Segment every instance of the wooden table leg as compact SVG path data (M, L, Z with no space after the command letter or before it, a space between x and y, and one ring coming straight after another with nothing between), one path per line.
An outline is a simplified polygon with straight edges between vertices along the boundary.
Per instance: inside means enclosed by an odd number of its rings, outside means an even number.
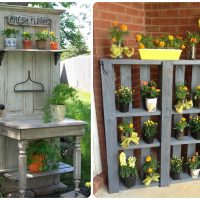
M20 198L24 198L25 197L26 187L26 176L27 162L26 149L27 145L27 141L20 141L18 142L19 154L19 159L18 157L19 163L19 192Z
M79 135L78 138L77 136L75 140L74 151L73 161L74 169L74 176L75 188L74 190L77 197L79 191L80 191L79 187L81 175L81 151L80 144L81 138Z

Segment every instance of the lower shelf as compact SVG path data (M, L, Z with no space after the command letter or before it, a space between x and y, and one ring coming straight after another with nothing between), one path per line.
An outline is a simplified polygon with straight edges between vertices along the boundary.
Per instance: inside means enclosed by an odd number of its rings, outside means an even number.
M193 181L195 181L200 180L200 176L197 178L193 178L187 173L183 172L182 174L181 172L181 180L173 180L170 176L170 184L182 182Z

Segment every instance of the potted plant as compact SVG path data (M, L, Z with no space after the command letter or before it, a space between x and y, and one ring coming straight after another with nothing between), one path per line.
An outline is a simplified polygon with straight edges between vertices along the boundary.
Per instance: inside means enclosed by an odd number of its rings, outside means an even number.
M194 90L194 103L195 107L200 108L200 85L199 85L195 87Z
M200 159L197 151L192 157L193 158L189 158L187 163L190 169L190 173L193 179L194 178L198 178L199 172L199 170L198 167L199 169Z
M55 120L64 120L66 111L66 103L69 99L74 97L76 92L76 90L67 84L62 83L58 85L53 89L52 96L49 101L52 117Z
M175 138L178 140L183 140L184 133L184 129L188 126L186 119L187 118L182 117L180 121L178 121L175 125L175 129L174 127L175 131Z
M200 140L200 117L198 116L194 117L190 117L189 126L191 130L192 134L192 135L195 139Z
M141 89L141 93L143 97L144 99L145 97L145 102L146 108L148 112L154 112L156 111L157 103L157 99L160 93L160 89L157 88L157 84L153 81L147 82L148 81L144 81L143 83L142 81Z
M133 93L134 95L134 90L133 90L129 87L124 86L120 86L118 89L118 90L115 91L116 99L116 100L119 105L119 111L122 112L128 112L129 110L129 102L131 102L132 98Z
M23 44L23 48L26 49L32 49L32 39L31 41L32 34L31 34L28 32L24 32L22 33L23 41L22 39Z
M170 161L170 171L171 177L175 180L179 180L181 179L180 174L182 172L183 162L183 157L181 158L177 156L173 156Z
M149 144L153 143L153 141L157 133L157 129L158 123L151 121L153 120L149 120L145 122L144 123L144 133L143 138L146 143Z
M2 32L3 35L5 35L5 47L8 49L16 49L17 41L17 35L19 34L19 30L7 28L8 29L6 29L3 31Z
M134 127L133 123L123 122L118 126L119 131L120 129L121 135L121 146L125 148L128 147L130 142L133 142L135 144L139 144L139 140L140 138L138 137L138 133L136 133Z
M49 170L57 169L58 167L58 161L60 158L60 148L54 139L49 139L51 140L40 140L30 141L26 150L27 152L27 158L28 168L32 173L36 173Z
M129 157L127 160L126 155L124 152L121 152L119 156L119 164L120 176L125 186L128 188L135 186L136 182L137 171L136 164L136 158L134 157Z
M154 37L149 35L137 34L136 36L136 40L138 43L140 56L142 60L178 60L180 56L182 51L181 49L185 49L184 41L182 37L178 36L174 37L173 35L166 35L158 36Z
M37 49L46 49L48 48L48 44L47 40L49 39L49 34L48 30L43 30L41 31L36 33L36 39L37 37L36 41L36 45Z
M159 182L159 178L160 176L158 172L159 167L159 163L154 159L153 160L151 156L147 156L145 160L146 161L143 167L143 171L145 176L143 182L146 185L144 186L149 186L152 181Z
M58 50L58 44L57 39L54 32L52 30L50 33L50 41L51 39L50 45L50 49L54 50Z

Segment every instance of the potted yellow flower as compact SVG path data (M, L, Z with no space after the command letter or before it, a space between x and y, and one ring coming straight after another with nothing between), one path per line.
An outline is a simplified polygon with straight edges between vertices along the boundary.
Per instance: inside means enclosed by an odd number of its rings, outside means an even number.
M182 171L183 163L183 156L182 158L177 156L173 156L170 161L170 173L171 177L175 180L179 180L181 179L180 175Z
M28 32L24 32L22 33L23 41L22 39L23 44L23 48L26 49L32 49L32 39L31 41L32 34L31 34Z
M153 143L153 141L157 133L157 129L158 123L151 121L153 120L149 120L145 122L144 123L144 133L143 138L146 143L149 144Z
M194 104L196 108L200 108L200 85L199 85L195 87L194 90Z
M177 140L183 140L184 132L185 129L188 125L186 119L187 118L182 117L182 119L175 124L175 129L174 127L175 131L175 134L174 135Z
M198 139L196 140L200 140L200 117L198 116L194 117L190 117L189 126L191 130L193 138Z
M50 49L54 50L58 50L58 45L57 38L54 32L52 30L50 33L50 41L51 39L50 45Z

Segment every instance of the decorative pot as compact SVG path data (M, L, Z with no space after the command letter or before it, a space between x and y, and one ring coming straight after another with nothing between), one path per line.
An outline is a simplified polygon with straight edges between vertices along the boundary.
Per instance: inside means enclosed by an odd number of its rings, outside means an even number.
M139 49L139 53L142 60L179 60L182 50L176 49Z
M31 158L32 162L28 167L28 169L31 171L29 172L36 173L41 172L41 168L42 168L44 164L43 162L45 158L46 157L42 154L35 154L34 156L33 154Z
M135 186L136 182L136 176L130 176L132 177L124 178L122 179L124 184L127 188L131 188L131 187Z
M184 135L184 131L176 130L175 133L174 137L178 140L183 140Z
M194 44L192 44L190 51L190 59L192 60L196 59L196 45Z
M5 38L5 45L6 49L16 49L17 43L17 38Z
M153 99L145 98L145 102L146 106L148 112L155 112L156 110L157 102L157 98L151 98Z
M43 50L47 49L47 44L48 44L47 40L36 40L36 48L39 49Z
M64 120L65 119L66 107L65 105L50 105L52 117L54 120Z
M193 178L198 178L199 173L199 169L190 169L190 174L192 177Z
M152 144L154 140L154 136L146 137L148 136L143 136L143 138L145 142L145 143L150 144Z
M175 180L180 180L181 178L180 177L180 173L177 173L173 171L170 172L172 178Z
M200 97L199 99L198 97L194 99L194 104L196 108L200 108Z
M23 48L26 49L32 49L32 41L30 40L24 40L22 41L23 43Z
M119 103L119 111L124 113L129 111L129 103L124 104L126 103Z
M54 50L58 50L58 43L56 42L51 42L50 45L50 49Z
M196 132L192 132L193 139L194 137L196 140L200 140L200 131Z

